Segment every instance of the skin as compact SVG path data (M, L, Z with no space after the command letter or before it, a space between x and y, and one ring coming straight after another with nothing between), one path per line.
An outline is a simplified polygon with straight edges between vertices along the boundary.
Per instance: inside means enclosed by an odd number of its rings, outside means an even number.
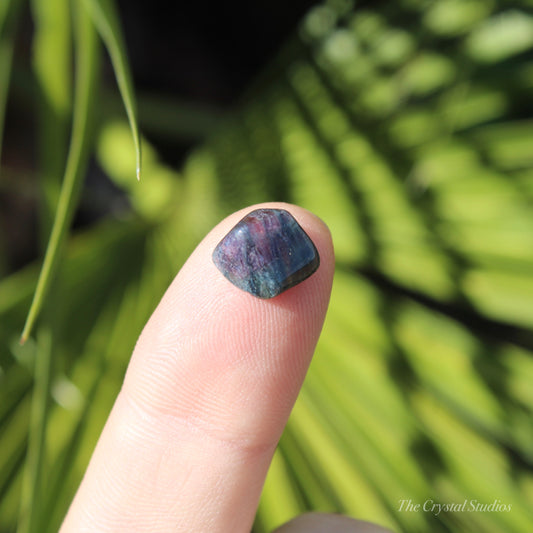
M61 533L105 532L250 532L261 491L272 456L303 381L322 327L330 295L334 266L334 256L330 233L322 221L302 208L282 203L271 203L249 207L226 218L204 238L173 281L142 332L135 349L121 390L100 438L85 476L62 526ZM322 261L318 271L302 283L271 300L258 299L236 288L222 276L210 259L214 247L240 219L252 210L264 207L289 210L316 245ZM339 516L310 514L283 526L278 532L346 531L378 533L385 529Z

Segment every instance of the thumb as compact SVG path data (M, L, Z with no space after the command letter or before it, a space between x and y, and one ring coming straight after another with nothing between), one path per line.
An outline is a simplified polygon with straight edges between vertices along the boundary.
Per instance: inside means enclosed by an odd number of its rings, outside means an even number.
M321 513L307 513L296 518L276 529L274 533L371 533L393 533L388 529L386 529L376 524L370 523L365 521L355 520L346 516L340 515Z

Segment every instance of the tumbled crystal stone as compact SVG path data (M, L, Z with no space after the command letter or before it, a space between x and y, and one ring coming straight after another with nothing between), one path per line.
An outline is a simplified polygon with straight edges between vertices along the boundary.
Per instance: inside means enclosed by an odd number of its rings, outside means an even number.
M290 213L282 209L257 209L246 215L222 240L213 251L213 260L216 266L228 280L241 289L257 297L266 299L274 297L305 280L318 269L320 260L316 247L309 237Z

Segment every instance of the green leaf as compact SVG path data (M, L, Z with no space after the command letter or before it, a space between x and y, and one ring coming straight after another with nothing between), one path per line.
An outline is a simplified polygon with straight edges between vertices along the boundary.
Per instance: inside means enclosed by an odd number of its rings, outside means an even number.
M107 49L111 59L128 118L133 138L136 154L136 167L137 179L140 180L141 168L141 146L131 73L128 64L126 49L114 0L84 0L84 4L88 10Z
M12 64L14 34L18 19L19 9L21 5L21 0L8 0L0 4L0 157L2 152L3 131L7 98Z
M21 496L20 517L17 533L31 533L36 532L42 503L41 496L41 491L43 476L43 466L45 451L45 438L47 427L51 378L52 338L51 330L47 327L43 327L39 330L35 363L35 383L32 398L29 433L28 451L23 474L23 484Z
M38 89L37 96L38 149L40 176L39 184L40 200L40 248L44 250L50 233L57 206L68 149L72 104L72 26L70 0L31 0L31 11L35 28L32 52L32 67Z
M97 71L98 60L96 35L92 26L88 20L80 14L80 27L77 33L79 37L77 42L76 63L75 98L71 141L64 178L50 238L34 296L23 331L21 338L22 344L28 338L37 317L41 309L58 263L59 256L68 231L79 196L83 176L91 143L90 132L96 91Z

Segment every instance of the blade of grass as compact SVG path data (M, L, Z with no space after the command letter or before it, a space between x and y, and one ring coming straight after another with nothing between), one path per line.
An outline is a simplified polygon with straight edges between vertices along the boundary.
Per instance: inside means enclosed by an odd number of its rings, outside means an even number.
M50 389L50 380L52 349L52 336L50 328L46 326L39 330L35 362L35 382L32 399L30 419L29 435L27 456L23 473L23 484L20 503L20 512L17 533L32 533L37 531L36 526L42 502L40 498L42 478L42 466L44 457L45 445L46 423L48 416Z
M69 227L80 192L82 180L88 157L90 142L91 117L94 104L96 89L98 56L96 35L92 26L80 9L80 15L76 59L75 97L71 142L64 177L52 230L36 289L21 338L21 343L25 342L41 309L55 271L63 244Z
M6 104L10 79L13 52L14 36L21 4L21 0L8 0L0 5L0 156L1 158Z
M61 186L61 179L64 172L69 140L72 102L72 53L71 40L72 36L70 0L31 0L31 9L35 30L33 39L32 66L37 91L38 139L40 178L39 233L41 250L45 250L53 222Z
M11 451L9 455L3 450L6 459L0 472L0 513L3 523L16 524L16 516L17 508L11 504L15 499L12 491L18 486L16 480L26 457L27 441L25 438L16 444L18 445ZM8 528L9 532L14 529Z
M84 0L84 4L89 12L110 56L131 129L136 153L136 167L137 179L140 180L141 168L141 147L133 85L127 57L126 49L114 0Z
M2 388L0 414L0 433L3 433L5 426L13 416L17 416L19 407L30 390L31 380L25 368L20 365L14 365L6 373L2 375L1 380Z

